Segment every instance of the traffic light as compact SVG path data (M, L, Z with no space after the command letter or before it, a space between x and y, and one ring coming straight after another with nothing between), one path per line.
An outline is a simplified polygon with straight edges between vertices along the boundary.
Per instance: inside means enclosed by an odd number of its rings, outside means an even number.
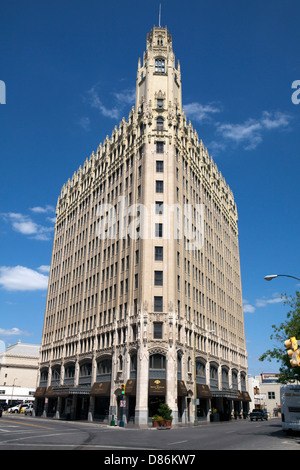
M122 383L121 386L121 394L124 395L125 395L125 383Z
M297 337L291 337L291 338L285 341L285 347L291 349L288 349L287 353L290 358L290 362L292 367L300 366L300 350L298 347L298 342L296 338Z

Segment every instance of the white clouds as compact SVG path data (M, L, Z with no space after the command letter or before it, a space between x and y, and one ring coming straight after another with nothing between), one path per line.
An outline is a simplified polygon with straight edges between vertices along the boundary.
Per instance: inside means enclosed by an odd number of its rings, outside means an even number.
M195 102L193 103L187 104L183 106L185 114L186 114L189 119L194 120L198 122L202 122L210 119L212 115L220 112L221 110L220 108L213 104L203 105L199 103Z
M266 132L275 129L286 128L289 124L291 119L289 115L279 112L273 112L264 111L260 119L254 119L250 118L241 124L223 123L217 123L216 127L217 133L221 135L227 142L229 141L243 145L245 150L251 150L257 147L261 143Z
M85 116L85 117L80 118L78 122L79 126L83 128L86 131L90 130L90 118Z
M255 305L251 305L245 298L243 301L243 308L244 312L249 313L254 313L256 310L256 308L260 308L265 307L270 304L275 304L279 303L283 301L283 299L276 294L271 298L267 299L269 298L256 299Z
M28 236L33 239L47 241L52 239L53 225L50 227L36 223L30 216L19 213L11 212L3 213L2 212L1 216L6 222L11 224L13 230L24 235ZM47 206L43 207L38 206L30 209L35 215L44 214L52 213L55 209L51 206ZM55 221L55 218L47 217L46 220L50 221L52 225Z
M125 107L129 105L134 105L135 97L135 89L127 89L117 92L112 93L114 103L109 106L104 105L96 86L87 91L84 101L88 103L91 107L96 108L103 116L108 117L112 119L119 119L122 117L122 113ZM88 117L84 117L79 120L79 124L84 128L89 129L90 121Z
M107 107L103 105L102 101L100 99L98 94L94 88L91 88L87 93L88 101L91 107L98 109L103 116L112 118L113 119L118 119L119 115L119 111L116 107L108 108Z
M280 297L275 297L277 298L267 299L265 298L261 299L257 299L256 302L256 307L264 307L269 304L274 304L282 302L284 300Z
M131 88L133 89L126 89L120 92L117 92L113 93L114 98L115 97L119 104L124 105L133 105L135 102L135 96L136 92L135 89Z
M243 144L245 149L248 150L254 149L262 140L261 129L261 124L252 119L248 119L245 123L241 124L218 124L217 128L217 132L221 134L224 139L230 140L238 144Z
M11 291L27 291L42 290L46 290L48 286L48 276L47 276L36 271L22 266L18 266L12 267L2 266L0 269L0 286L6 290ZM38 269L42 270L41 267Z
M255 307L247 303L246 302L247 302L246 300L244 304L243 307L244 312L250 313L254 313L255 309Z
M189 119L202 123L206 122L212 124L215 130L215 138L208 146L213 152L224 151L227 146L231 144L238 146L242 146L246 150L253 150L261 143L268 132L287 128L291 121L291 116L285 113L278 111L272 112L264 110L259 118L249 118L241 123L235 123L215 121L212 118L223 110L221 105L212 103L206 105L196 102L188 104L184 105L184 109L185 113Z
M50 266L48 265L41 265L41 266L37 268L39 272L40 271L45 273L49 273L50 271Z
M35 213L43 213L43 214L51 212L50 213L56 212L54 207L50 205L46 205L45 207L38 206L30 208L31 211Z
M15 328L6 329L0 328L0 336L18 336L27 335L29 334L25 331L23 331L18 328L13 327Z
M281 127L286 127L290 122L290 116L286 114L279 112L272 113L265 111L264 110L261 120L262 125L267 129L273 129Z

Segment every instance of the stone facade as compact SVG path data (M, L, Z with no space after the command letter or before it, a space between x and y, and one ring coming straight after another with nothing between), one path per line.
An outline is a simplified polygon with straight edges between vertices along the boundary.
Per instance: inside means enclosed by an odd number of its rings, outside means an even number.
M120 414L119 400L121 384L126 383L126 398L125 419L133 420L141 427L147 425L160 402L166 402L173 410L173 422L192 422L196 419L208 419L212 408L216 408L224 416L230 414L233 408L242 408L243 394L247 388L247 356L245 342L237 224L238 216L233 194L182 109L181 75L179 61L176 67L171 36L166 28L154 27L147 37L147 48L142 61L138 62L135 106L113 131L83 165L63 187L57 205L57 214L40 360L40 382L37 397L47 413L109 420L113 414ZM197 395L198 413L194 412Z
M18 401L33 400L33 396L37 385L39 365L39 360L40 346L38 345L22 343L19 339L15 345L8 345L6 350L0 353L0 405L4 403L11 403L11 401Z

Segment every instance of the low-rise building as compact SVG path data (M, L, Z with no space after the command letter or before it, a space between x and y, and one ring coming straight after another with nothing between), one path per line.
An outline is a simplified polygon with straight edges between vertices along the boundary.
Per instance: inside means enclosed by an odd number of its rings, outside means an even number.
M38 369L39 353L40 347L39 345L22 343L19 339L16 344L7 346L6 350L0 353L0 404L13 404L17 402L34 401L34 393L36 389Z
M270 417L277 416L280 411L280 389L282 384L278 382L279 373L261 373L260 375L249 378L249 394L251 398L252 402L253 408L261 408L266 409Z

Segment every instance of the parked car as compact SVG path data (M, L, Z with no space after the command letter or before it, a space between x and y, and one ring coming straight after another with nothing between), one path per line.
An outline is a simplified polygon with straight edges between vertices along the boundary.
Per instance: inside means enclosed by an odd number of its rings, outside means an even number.
M32 415L33 409L33 404L29 404L25 407L24 411L24 414L27 415L27 414Z
M264 409L253 409L249 416L251 421L255 420L257 421L258 419L263 420L268 420L268 415L266 410Z
M11 413L19 413L19 411L20 405L15 405L15 406L8 408L8 412Z

